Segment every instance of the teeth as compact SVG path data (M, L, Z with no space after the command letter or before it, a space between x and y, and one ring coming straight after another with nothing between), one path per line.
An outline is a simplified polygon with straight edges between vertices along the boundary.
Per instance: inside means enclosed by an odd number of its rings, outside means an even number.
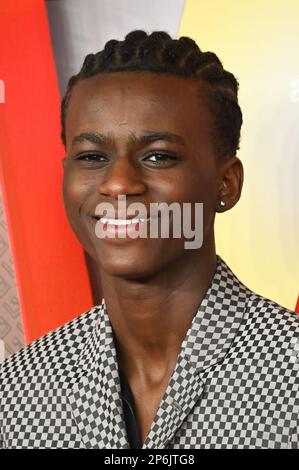
M106 224L119 226L120 225L127 225L139 223L143 222L150 219L141 218L125 219L115 219L103 217L99 220L101 220L101 223Z

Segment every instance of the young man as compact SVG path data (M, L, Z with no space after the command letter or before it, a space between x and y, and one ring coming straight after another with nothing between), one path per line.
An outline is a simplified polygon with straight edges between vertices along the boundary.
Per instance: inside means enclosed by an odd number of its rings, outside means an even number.
M243 179L243 167L236 155L239 143L242 114L237 100L238 83L234 76L225 70L215 54L201 51L190 38L172 40L167 33L134 31L122 41L109 40L103 51L87 56L79 74L71 78L62 106L62 136L65 146L63 197L70 224L85 249L98 262L104 298L101 304L28 346L4 362L1 371L1 401L0 428L3 447L96 448L167 448L174 449L227 447L242 448L288 448L298 446L298 363L295 344L298 339L299 319L295 314L254 293L240 282L221 257L216 255L214 232L215 213L231 209L240 198ZM133 232L155 222L162 227L166 215L171 229L175 225L174 216L165 211L158 216L151 214L152 205L163 202L166 206L190 204L192 225L202 233L202 245L194 249L186 249L184 236L133 237ZM144 218L126 210L133 204L141 204L146 209ZM200 226L196 226L195 208L197 203L203 203L203 215ZM125 206L119 209L119 198L125 198ZM103 210L109 205L114 210L113 214Z

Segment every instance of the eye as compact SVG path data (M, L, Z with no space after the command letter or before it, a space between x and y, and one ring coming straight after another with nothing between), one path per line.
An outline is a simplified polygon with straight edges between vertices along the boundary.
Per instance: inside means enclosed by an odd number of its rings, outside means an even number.
M97 162L103 162L107 161L107 158L105 156L95 153L85 153L87 154L82 154L77 157L77 160L83 161L88 163Z
M143 162L144 161L148 162L152 164L152 166L161 166L159 167L165 166L169 166L176 160L178 160L178 157L174 155L157 152L155 153L150 155L144 158Z

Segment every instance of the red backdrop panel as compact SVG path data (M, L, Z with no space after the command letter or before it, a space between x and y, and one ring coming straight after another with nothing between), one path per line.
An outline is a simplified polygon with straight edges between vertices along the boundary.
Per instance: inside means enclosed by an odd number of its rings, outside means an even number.
M59 105L60 101L47 19L45 4L40 0L11 0L0 4L0 77L5 83L5 103L0 104L0 174L4 203L15 267L17 283L25 331L26 340L31 341L81 313L92 305L92 297L88 273L83 250L70 229L65 215L62 200L62 167L61 160L65 154L60 140Z

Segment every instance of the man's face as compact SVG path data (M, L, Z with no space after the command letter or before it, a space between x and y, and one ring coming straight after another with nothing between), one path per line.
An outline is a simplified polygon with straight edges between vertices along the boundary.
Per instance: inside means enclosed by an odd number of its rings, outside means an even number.
M211 117L200 100L198 83L179 77L147 73L121 72L96 76L80 82L73 88L66 119L66 156L64 164L63 198L69 221L76 235L86 250L97 262L103 271L115 276L143 279L160 271L171 264L177 266L195 252L184 248L184 238L97 238L95 231L96 221L92 216L98 203L110 203L117 209L118 195L126 195L126 206L137 202L149 209L151 203L203 203L203 246L198 250L204 250L213 238L213 228L218 184L217 177L218 166L211 138ZM143 136L161 134L149 139Z

